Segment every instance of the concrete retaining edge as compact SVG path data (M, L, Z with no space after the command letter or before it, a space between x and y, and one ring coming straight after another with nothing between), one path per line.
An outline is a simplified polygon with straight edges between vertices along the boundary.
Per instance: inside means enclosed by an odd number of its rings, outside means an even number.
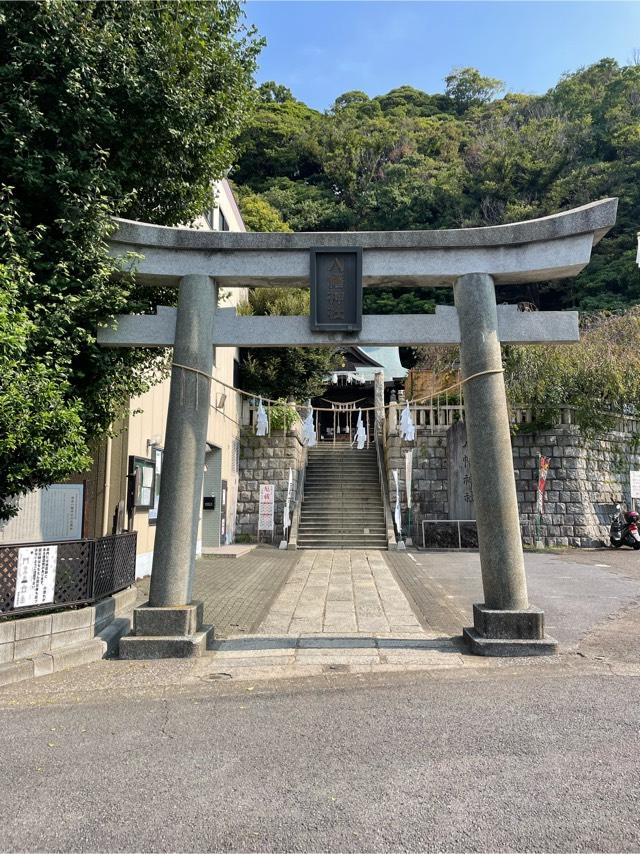
M95 623L95 635L78 643L56 649L51 649L28 658L17 660L0 666L0 687L95 661L117 654L120 638L131 632L133 608L137 599L137 588L133 586L100 601L90 608L97 611ZM110 619L105 615L110 612Z

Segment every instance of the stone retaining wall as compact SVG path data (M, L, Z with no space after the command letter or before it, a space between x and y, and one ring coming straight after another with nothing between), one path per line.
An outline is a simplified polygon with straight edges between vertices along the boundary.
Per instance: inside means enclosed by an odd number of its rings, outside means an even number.
M532 433L521 432L512 437L514 467L524 542L532 543L539 538L546 546L568 546L589 547L608 542L608 516L617 500L630 505L629 469L640 469L640 455L637 436L629 432L612 432L589 438L575 426L559 426L550 430ZM447 428L435 428L433 432L418 435L414 452L412 495L415 524L414 539L419 545L422 541L421 519L447 519L449 515L447 440ZM411 446L394 435L387 439L387 463L391 501L396 500L391 469L399 468L403 516L406 520L406 505L404 485L404 451ZM539 458L541 454L551 458L545 493L545 510L540 526L536 531L536 504Z
M120 637L130 630L130 613L136 602L137 588L133 586L109 596L97 603L57 612L32 616L3 618L0 622L0 686L36 676L46 675L59 670L96 660L116 651Z
M236 531L236 541L257 542L258 511L259 507L259 488L261 483L275 484L275 526L274 543L281 537L283 512L287 491L289 468L293 469L293 493L295 501L299 471L306 465L306 450L297 431L290 431L285 436L281 433L259 438L252 432L245 432L241 436ZM261 533L262 537L271 535Z
M447 429L438 427L427 434L420 434L414 448L412 484L413 519L449 519L448 490ZM393 508L395 501L395 486L392 471L396 467L399 471L399 480L401 487L401 504L404 520L406 509L405 473L405 450L411 446L396 436L387 438L386 453L390 500ZM420 530L419 520L416 529Z

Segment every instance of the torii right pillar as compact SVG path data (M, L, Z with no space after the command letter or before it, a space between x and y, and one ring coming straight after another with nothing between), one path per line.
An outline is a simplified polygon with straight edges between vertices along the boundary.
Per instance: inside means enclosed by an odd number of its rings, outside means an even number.
M494 282L489 274L475 273L461 276L454 284L454 298L460 325L462 378L471 378L464 384L465 416L476 512L484 601L473 606L474 627L464 629L463 635L473 652L483 655L518 655L551 654L557 652L557 641L544 635L544 612L529 604L528 598L513 464L509 422L499 336Z

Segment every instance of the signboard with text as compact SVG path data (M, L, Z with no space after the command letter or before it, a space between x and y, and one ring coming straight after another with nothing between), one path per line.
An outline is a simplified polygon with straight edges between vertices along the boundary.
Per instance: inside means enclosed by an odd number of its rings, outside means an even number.
M259 509L258 530L274 531L274 510L275 488L274 484L260 484L259 493Z
M5 522L0 522L0 544L10 544L82 539L84 484L56 484L44 489L38 489L20 497L18 502L19 510L18 514Z
M340 331L357 332L362 329L362 250L356 246L347 248L315 248L310 251L311 328L314 331Z
M631 499L640 499L640 471L635 471L631 470L630 473L630 477Z
M14 603L15 608L53 603L54 595L57 561L57 545L50 546L32 546L18 549L18 559L16 585Z

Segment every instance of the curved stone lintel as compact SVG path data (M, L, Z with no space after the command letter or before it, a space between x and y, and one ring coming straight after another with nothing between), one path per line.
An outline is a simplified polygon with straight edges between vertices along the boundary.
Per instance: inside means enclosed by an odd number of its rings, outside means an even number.
M521 283L575 276L589 262L593 245L615 224L617 199L605 199L569 211L530 221L490 227L450 230L386 232L294 233L231 233L167 227L116 219L118 227L110 242L112 255L121 256L134 253L143 258L135 264L139 280L153 284L176 285L183 275L210 275L226 286L307 286L309 279L309 250L313 247L332 247L359 246L363 248L363 281L366 286L387 286L452 285L459 276L473 272L489 273L497 284Z

